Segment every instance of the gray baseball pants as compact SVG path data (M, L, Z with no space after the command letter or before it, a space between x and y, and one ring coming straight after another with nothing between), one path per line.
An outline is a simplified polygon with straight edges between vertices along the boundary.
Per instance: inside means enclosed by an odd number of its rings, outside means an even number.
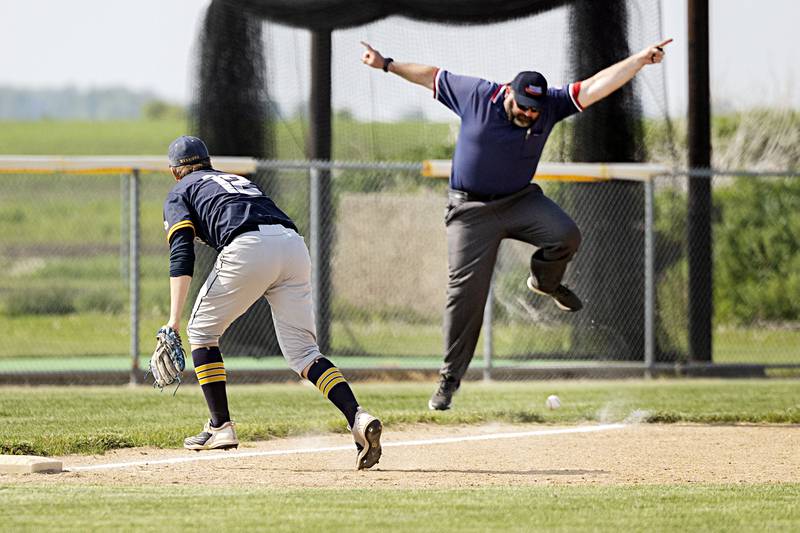
M524 189L511 195L490 201L474 201L461 191L450 191L445 219L447 234L449 275L446 308L444 318L445 354L440 374L443 378L459 380L463 377L473 356L481 328L484 309L500 242L506 237L528 243L537 248L531 258L531 272L538 287L549 293L560 284L567 266L579 247L581 236L577 225L557 204L545 196L538 185L531 184ZM525 280L520 280L521 290L525 290Z
M241 234L220 252L213 268L198 295L188 325L188 336L191 344L215 344L230 324L260 298L265 297L270 304L278 343L289 367L298 373L321 356L316 340L316 331L312 305L310 256L303 238L293 230L279 225L261 225L260 230Z

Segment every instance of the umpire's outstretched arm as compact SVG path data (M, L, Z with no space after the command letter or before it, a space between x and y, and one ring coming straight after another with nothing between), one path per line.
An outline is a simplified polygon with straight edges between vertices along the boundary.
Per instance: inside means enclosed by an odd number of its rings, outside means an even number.
M623 60L600 71L591 77L581 82L578 100L582 107L587 107L601 100L621 87L633 78L645 65L659 63L663 60L665 54L663 47L672 42L671 38L660 43L649 46Z

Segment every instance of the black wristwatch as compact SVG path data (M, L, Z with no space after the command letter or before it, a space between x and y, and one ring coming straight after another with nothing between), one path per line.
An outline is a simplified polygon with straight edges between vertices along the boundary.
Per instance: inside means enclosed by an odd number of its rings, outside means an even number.
M385 58L384 59L384 63L382 69L384 72L388 72L389 65L394 61L393 58L389 57Z

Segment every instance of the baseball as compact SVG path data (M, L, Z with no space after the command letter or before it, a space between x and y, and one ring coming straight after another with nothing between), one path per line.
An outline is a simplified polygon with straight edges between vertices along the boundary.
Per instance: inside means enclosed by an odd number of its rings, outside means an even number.
M555 395L551 395L547 397L545 404L548 409L553 410L558 409L561 405L560 399Z

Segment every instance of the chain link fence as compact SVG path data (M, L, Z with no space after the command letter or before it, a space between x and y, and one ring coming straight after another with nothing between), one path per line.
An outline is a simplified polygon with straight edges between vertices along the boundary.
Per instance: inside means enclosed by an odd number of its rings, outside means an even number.
M169 312L168 252L160 209L173 180L164 172L114 171L67 173L18 172L0 175L0 324L0 381L90 384L140 380L157 329ZM501 245L482 334L469 375L506 379L537 377L642 375L646 370L674 372L692 365L687 338L688 277L686 227L687 177L663 176L650 180L542 181L543 190L573 216L584 234L583 246L564 280L584 298L585 308L580 314L562 314L548 299L535 296L524 287L532 247L508 239ZM435 374L443 352L442 324L447 278L445 227L446 181L422 177L420 164L320 164L268 161L249 174L296 222L312 253L320 346L352 377L409 379ZM720 176L713 178L714 300L700 303L714 316L713 359L715 365L768 365L769 369L797 369L800 357L800 179L786 176ZM232 325L221 341L232 382L295 379L282 360L272 327L268 304L262 300ZM198 244L194 292L213 264L214 252Z
M715 364L744 365L799 366L800 359L800 268L800 175L789 173L718 172L715 176L694 179L712 179L712 215L713 299L691 303L688 280L688 258L691 251L687 244L687 178L683 176L656 178L655 183L655 228L656 335L659 347L679 363L691 363L688 335L689 328L687 309L689 305L699 305L702 313L713 313L712 359Z

